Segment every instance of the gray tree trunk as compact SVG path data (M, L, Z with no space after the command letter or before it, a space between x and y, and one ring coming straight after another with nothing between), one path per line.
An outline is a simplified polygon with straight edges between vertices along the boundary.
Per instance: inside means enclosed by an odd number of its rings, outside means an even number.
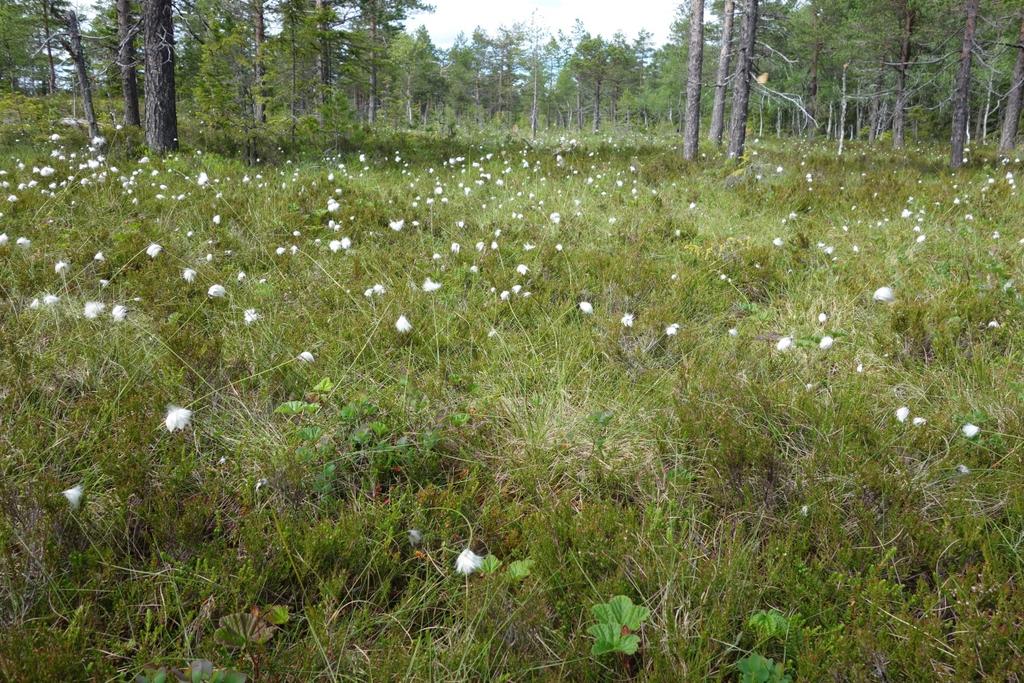
M1017 136L1022 103L1024 96L1024 19L1022 17L1018 40L1019 47L1016 60L1011 79L1011 87L1006 99L1006 106L998 151L1000 154L1007 155L1014 149Z
M728 152L729 158L741 158L744 152L750 88L750 73L755 42L758 18L758 0L745 0L745 8L742 27L742 36L734 76L731 117L730 122L730 142Z
M979 0L965 0L964 7L966 18L958 71L956 77L953 98L953 120L952 125L950 166L955 169L963 165L964 161L963 157L968 125L968 111L971 77L972 50L974 41Z
M178 149L174 63L175 65L174 32L171 0L144 0L143 11L145 54L145 122L147 146L154 152L164 153Z
M704 0L692 0L690 22L687 87L686 92L686 116L684 132L683 155L685 160L694 160L697 155L699 144L700 103L701 95L701 82L703 58L703 16Z
M908 4L907 0L903 0L901 20L902 22L899 61L897 66L896 93L893 115L892 129L893 133L893 146L897 149L903 149L905 142L905 116L907 97L906 82L911 52L911 38L914 26L915 14Z
M84 113L87 121L90 138L96 138L100 135L92 100L91 82L86 61L81 39L78 16L74 11L68 11L64 18L67 28L67 38L62 41L66 50L74 63L82 95Z
M726 82L728 75L731 52L731 43L734 7L734 0L725 0L722 19L723 23L722 30L721 44L716 75L716 83L710 124L709 137L715 144L721 145L724 125L724 114L726 94Z
M130 0L117 0L116 5L119 41L117 59L121 77L124 106L124 124L137 127L141 125L141 120L139 106L135 42L136 31L131 20L131 13Z

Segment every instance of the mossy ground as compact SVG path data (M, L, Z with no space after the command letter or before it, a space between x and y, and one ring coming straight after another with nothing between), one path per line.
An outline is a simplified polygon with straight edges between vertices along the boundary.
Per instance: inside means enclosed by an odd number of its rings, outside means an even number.
M683 164L673 137L588 138L579 146L407 137L366 142L365 153L248 168L231 159L188 151L141 165L116 135L98 169L77 169L89 155L71 139L52 144L41 134L7 146L2 231L0 331L0 677L9 680L124 680L148 663L179 664L198 656L272 680L734 680L737 661L752 650L782 662L797 680L1003 680L1024 668L1021 576L1024 541L1022 325L1024 201L1005 176L1022 168L979 158L958 174L944 170L939 147L897 153L853 143L840 161L830 145L759 141L743 175L714 150L699 164ZM591 656L590 607L618 593L650 608L637 656ZM261 651L240 655L212 638L219 617L269 603L289 606L293 618ZM466 547L504 560L532 559L529 578L455 574L454 559ZM789 618L788 635L765 641L746 623L753 613L770 608ZM82 318L87 299L128 305L127 321ZM169 403L195 411L188 430L168 434L162 422ZM291 418L274 409L292 399L319 403L317 413ZM72 511L60 491L83 484L82 508ZM873 303L872 292L883 284L895 288L895 304ZM893 413L904 404L927 424L898 423ZM59 303L31 311L29 301L49 291ZM76 180L46 197L39 189L72 174ZM341 235L354 241L348 254L327 249ZM54 161L48 153L60 145L79 158ZM48 180L30 172L48 162L58 169ZM429 295L418 287L428 275L443 286ZM393 328L400 313L414 325L406 336ZM214 282L228 288L224 300L206 296ZM974 440L959 432L967 421L982 427ZM784 334L797 341L788 353L774 348ZM184 266L199 271L193 285L179 277ZM387 292L371 299L362 292L378 282ZM246 326L242 311L253 308L263 317ZM827 352L816 346L825 333L837 340ZM144 253L151 241L164 247L155 260ZM406 537L413 527L424 535L417 548ZM121 182L141 167L128 195Z

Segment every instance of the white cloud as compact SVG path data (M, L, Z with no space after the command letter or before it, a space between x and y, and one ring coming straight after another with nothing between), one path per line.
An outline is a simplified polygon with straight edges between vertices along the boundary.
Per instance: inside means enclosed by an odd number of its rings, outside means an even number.
M632 3L619 0L473 0L433 0L434 11L430 13L418 13L410 17L405 25L408 30L414 30L421 24L426 26L435 44L445 48L450 46L460 31L470 36L477 25L492 34L500 26L508 26L518 22L528 26L535 10L537 25L554 34L560 29L570 33L577 18L581 19L587 31L609 38L617 31L622 31L631 41L642 28L652 32L656 46L666 41L680 0L638 0Z

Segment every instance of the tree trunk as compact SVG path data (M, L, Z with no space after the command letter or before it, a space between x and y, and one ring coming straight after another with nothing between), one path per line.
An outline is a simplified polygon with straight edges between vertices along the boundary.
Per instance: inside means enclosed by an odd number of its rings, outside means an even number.
M729 158L739 158L743 156L745 141L750 89L750 73L758 20L758 0L745 0L745 8L742 27L742 37L735 69L730 127L730 142L728 152Z
M818 100L818 70L821 50L823 49L823 43L817 39L813 46L809 75L808 96L808 108L813 127L811 130L811 137L813 137L817 130L817 122L819 105ZM814 25L817 26L817 20Z
M683 155L685 160L694 160L697 155L699 143L700 105L701 93L701 81L703 57L703 22L704 0L692 0L690 22L687 86L686 91L686 115L683 146Z
M731 42L734 8L734 0L725 0L722 17L723 24L720 50L716 75L716 83L710 124L709 137L716 145L721 145L724 123L724 113L726 93L726 82L728 75L731 52Z
M74 11L68 11L64 18L67 26L68 37L64 41L64 47L75 64L76 74L81 89L84 113L88 124L90 139L98 138L100 133L93 106L90 78L81 39L78 16Z
M998 151L1002 155L1007 155L1014 149L1017 135L1022 103L1024 96L1024 17L1022 17L1018 40L1018 47L1017 56L1011 78L1011 87L1006 99L1006 106Z
M135 41L136 28L132 25L130 0L117 0L116 5L119 41L117 59L121 77L124 106L124 125L139 127L141 123L139 107Z
M599 132L601 120L600 118L601 84L599 81L595 83L594 92L594 103L593 126L593 132Z
M845 126L847 106L847 71L849 64L844 64L842 75L842 96L840 105L839 122L838 121L839 136L838 155L842 156L844 150L845 134Z
M175 66L174 30L171 0L144 0L143 8L145 52L145 77L144 82L146 118L146 143L153 152L162 153L176 150L178 146L174 64Z
M974 41L979 4L979 0L965 0L964 7L966 18L958 71L956 77L953 98L953 117L951 141L951 153L950 164L952 168L959 168L965 162L963 157L968 123L968 111L971 77L972 50Z
M253 0L254 38L255 55L254 60L254 107L253 112L255 122L257 126L266 122L264 85L265 69L263 58L263 46L266 41L264 4L263 0Z
M908 0L904 0L902 7L902 25L900 47L899 62L897 66L896 93L892 124L893 134L893 146L897 149L903 149L905 142L905 115L907 95L906 88L906 81L911 53L911 38L914 26L915 13L907 4Z
M371 46L370 51L370 95L368 109L368 119L370 124L375 124L377 116L378 92L378 73L376 57L377 27L377 19L375 15L371 20L370 35Z
M51 6L49 0L42 0L44 32L44 36L48 67L47 94L52 96L56 91L56 78L55 65L52 50L52 36L50 28L50 24Z

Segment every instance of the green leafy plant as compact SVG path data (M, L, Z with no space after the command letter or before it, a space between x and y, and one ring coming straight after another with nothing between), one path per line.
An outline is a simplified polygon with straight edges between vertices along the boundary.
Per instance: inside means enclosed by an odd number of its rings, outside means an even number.
M275 633L277 627L287 622L289 618L288 608L283 606L270 606L263 609L254 608L249 612L245 612L226 615L219 620L219 627L214 634L215 639L228 647L241 649L257 645L262 645L271 639Z
M598 623L588 628L588 633L595 638L591 653L597 655L614 652L626 655L635 654L641 640L635 634L650 615L650 611L646 607L635 605L629 597L622 595L614 596L609 602L592 606L591 611Z
M533 562L532 558L510 562L506 569L506 574L510 580L521 581L530 576Z
M737 662L737 667L740 673L740 683L792 683L792 677L785 673L783 664L756 653L751 653Z
M755 612L748 620L748 625L757 632L761 640L767 640L773 638L785 638L788 632L790 627L788 619L781 613L774 609L772 610Z
M479 570L481 574L487 575L495 573L503 563L497 557L492 554L488 554L483 560L480 566Z
M134 683L165 683L172 681L187 683L245 683L247 676L237 671L225 669L216 669L210 660L194 660L186 669L169 669L165 667L145 667L143 672L135 676Z

